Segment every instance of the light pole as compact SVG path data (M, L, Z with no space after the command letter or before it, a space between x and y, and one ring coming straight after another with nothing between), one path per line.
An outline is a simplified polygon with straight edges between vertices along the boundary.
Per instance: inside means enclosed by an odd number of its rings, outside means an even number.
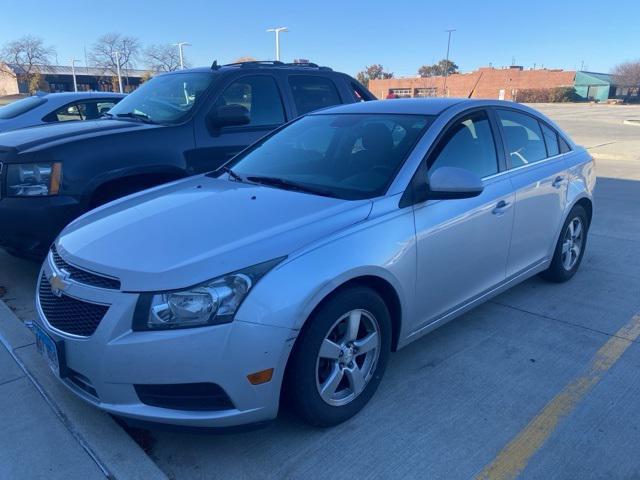
M265 30L268 32L274 32L275 34L276 56L276 61L280 61L280 53L279 34L282 32L288 32L289 30L285 27L278 27L276 28L272 28Z
M447 93L446 87L448 74L449 58L450 47L451 37L452 32L457 31L454 29L449 29L444 31L449 33L448 34L448 39L446 55L446 59L444 77L444 87L443 87L445 96L448 96Z
M191 46L191 44L187 42L180 42L173 44L173 46L177 46L179 50L180 68L181 69L185 69L184 65L183 48L185 46Z
M74 88L74 92L78 92L77 83L75 69L75 62L78 60L71 58L73 59L70 59L72 71L73 80Z
M119 87L119 92L123 94L123 89L121 76L120 63L120 53L119 51L115 51L117 72Z

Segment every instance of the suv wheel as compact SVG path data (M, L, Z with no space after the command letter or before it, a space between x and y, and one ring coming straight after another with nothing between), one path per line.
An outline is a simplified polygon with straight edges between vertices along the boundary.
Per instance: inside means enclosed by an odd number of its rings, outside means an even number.
M545 279L554 282L564 282L572 278L578 269L585 251L587 236L589 225L586 212L582 206L576 205L571 210L564 224L559 238L557 242L552 261L549 268L540 275Z
M374 394L385 370L391 346L391 320L385 301L374 291L365 287L352 287L339 292L326 301L308 321L296 345L289 371L288 385L294 408L305 421L318 426L330 426L343 422L361 410Z

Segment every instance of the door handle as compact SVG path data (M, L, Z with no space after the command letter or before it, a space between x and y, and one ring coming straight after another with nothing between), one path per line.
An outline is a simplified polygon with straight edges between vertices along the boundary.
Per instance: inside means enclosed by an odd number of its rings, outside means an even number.
M555 188L559 188L562 186L564 179L565 178L561 176L557 176L554 180L552 184L553 187Z
M504 214L507 209L511 207L511 203L507 202L504 200L500 200L493 210L492 209L492 214L500 216Z

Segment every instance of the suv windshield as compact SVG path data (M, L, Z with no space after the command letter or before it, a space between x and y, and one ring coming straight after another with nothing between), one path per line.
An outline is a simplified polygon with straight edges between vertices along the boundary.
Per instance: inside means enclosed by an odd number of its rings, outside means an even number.
M43 104L47 101L45 98L37 96L32 96L17 101L0 108L0 119L12 119L37 107Z
M260 183L277 188L291 189L346 199L359 199L377 197L385 192L413 146L434 118L430 116L389 114L318 114L306 116L259 142L226 166L232 169L228 174L250 182Z
M158 123L175 123L180 121L188 114L200 97L207 89L215 77L213 73L197 72L190 73L167 74L156 77L146 82L142 86L122 100L108 112L109 116L136 118Z

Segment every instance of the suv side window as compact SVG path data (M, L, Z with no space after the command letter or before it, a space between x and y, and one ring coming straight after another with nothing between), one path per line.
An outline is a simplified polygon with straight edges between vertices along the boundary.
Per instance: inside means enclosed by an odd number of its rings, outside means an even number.
M243 77L230 84L218 98L214 107L237 104L247 108L250 114L250 121L249 126L258 126L275 125L284 123L285 119L281 96L274 78L266 75L251 76Z
M511 168L515 168L537 162L547 158L547 154L544 139L538 121L529 115L508 110L497 110L497 115L500 120L511 162Z
M288 77L298 115L303 115L311 111L330 106L342 103L335 85L330 79L318 76L302 75L292 75Z
M78 104L68 104L49 114L42 119L46 122L59 122L80 120L84 119Z
M473 172L481 178L495 174L499 171L496 147L488 116L485 111L478 111L456 121L453 125L449 127L430 159L429 170L444 166L463 168Z
M542 130L543 135L547 149L548 156L550 157L558 155L559 151L558 136L555 131L548 127L544 124L540 123Z
M368 95L364 92L362 88L354 82L351 82L350 84L353 97L355 99L356 103L363 102L367 101L368 97Z

